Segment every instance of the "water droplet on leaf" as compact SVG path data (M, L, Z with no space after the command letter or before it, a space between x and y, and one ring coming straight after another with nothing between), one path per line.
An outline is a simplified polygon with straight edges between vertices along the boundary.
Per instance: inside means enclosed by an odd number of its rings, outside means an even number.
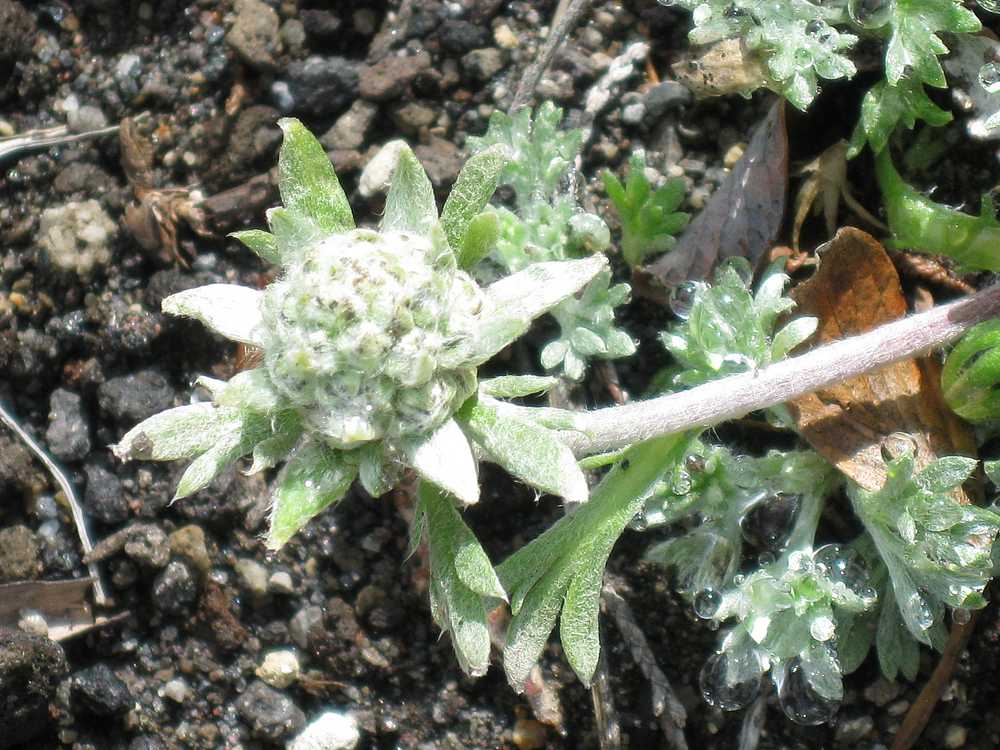
M759 493L759 497L754 500L740 521L741 534L747 543L757 548L775 551L780 550L786 541L795 523L800 505L800 496L793 494L767 490Z
M839 708L840 702L823 698L810 685L800 660L797 657L791 660L781 681L778 693L779 702L787 717L798 724L809 726L822 724L833 718Z
M887 463L897 459L905 455L915 455L917 450L917 443L915 438L910 434L903 432L894 432L884 438L880 447L882 456Z
M687 471L693 474L697 473L701 473L705 471L706 465L705 459L701 456L693 453L685 455L684 464Z
M744 708L756 698L760 691L761 673L759 660L754 653L740 653L720 652L709 657L700 673L699 682L704 699L711 705L722 710L730 711Z
M954 608L952 611L952 620L954 624L961 625L968 624L972 618L972 614L969 609L961 608Z
M848 11L852 19L863 28L871 30L880 28L889 22L892 15L894 3L890 0L848 0Z
M687 320L695 303L697 294L707 286L700 282L687 281L676 285L672 288L669 296L668 305L676 317L682 320Z
M979 81L983 88L989 93L997 93L1000 89L1000 66L993 62L990 62L982 66L979 72Z
M835 625L832 619L826 616L818 616L811 621L810 626L810 633L813 638L818 641L823 642L830 640L835 634Z
M722 596L720 592L710 587L708 587L696 593L693 602L693 607L696 614L703 619L713 619L719 610L722 603Z

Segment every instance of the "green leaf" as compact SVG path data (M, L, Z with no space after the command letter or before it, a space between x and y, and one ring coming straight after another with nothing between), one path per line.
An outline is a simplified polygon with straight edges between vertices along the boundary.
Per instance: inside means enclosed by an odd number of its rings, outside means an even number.
M599 624L600 602L604 571L608 555L594 555L574 576L568 586L560 619L560 637L567 660L585 686L589 686L597 667L600 654L600 633Z
M273 417L271 423L272 435L258 443L254 448L252 454L252 464L246 471L247 476L261 471L272 468L285 459L292 451L302 435L303 429L300 417L297 412L290 410L279 413Z
M463 241L458 252L458 267L469 271L490 254L496 245L500 234L500 221L498 215L493 211L488 210L477 215L468 224Z
M547 392L558 383L557 379L552 377L528 375L512 375L498 377L480 381L479 392L484 395L503 399L516 398L537 395Z
M776 333L772 341L771 352L771 361L775 362L783 358L796 347L806 341L816 330L818 323L818 319L813 317L800 317L791 321Z
M264 260L276 264L281 264L281 256L275 236L267 231L252 229L229 233L228 236L238 240Z
M836 608L836 627L837 651L842 673L846 675L852 673L861 666L868 654L874 641L877 627L876 610L860 613L848 612Z
M450 633L456 654L464 671L474 676L482 675L488 670L491 644L486 616L497 600L506 600L506 595L489 559L473 533L465 524L447 495L431 483L423 482L420 488L415 525L426 530L430 555L430 570L432 581L432 611L439 626Z
M164 298L160 307L167 314L195 318L218 334L235 341L260 347L263 343L262 334L262 318L260 306L263 293L258 290L231 284L211 284L176 293Z
M438 221L437 208L431 183L425 171L407 144L403 144L399 151L398 158L387 196L385 208L380 227L382 231L412 232L422 236L429 236L432 228Z
M849 157L853 158L860 150L861 145L867 140L875 154L882 152L896 128L901 123L912 130L918 120L922 120L933 126L940 126L952 121L951 113L939 107L929 98L920 81L903 78L895 86L882 81L873 86L863 98L861 116L856 133L852 138Z
M881 671L887 680L894 681L900 673L909 680L915 680L919 667L919 647L917 641L910 636L900 616L891 587L887 586L881 597L882 603L877 627L876 644Z
M537 489L560 496L573 504L587 501L588 489L586 480L569 448L550 431L533 423L502 414L488 404L481 402L465 406L456 416L469 436L485 453L488 458Z
M355 464L346 460L344 454L315 441L308 441L298 448L276 478L272 498L272 508L266 542L268 549L276 550L281 547L310 520L332 504L342 499L349 489L357 474L357 468Z
M479 499L479 488L477 468L468 440L456 419L449 419L429 436L418 439L403 440L403 450L409 463L421 476L454 495L467 505L476 503Z
M216 434L229 414L228 410L221 410L210 403L199 403L169 409L146 419L128 431L111 450L121 460L144 460L167 461L190 458L208 450L216 440Z
M269 418L263 414L247 410L225 409L226 414L220 426L215 432L213 444L187 467L178 483L172 502L185 498L206 487L220 474L237 460L251 452L255 446L270 435Z
M975 470L978 463L976 459L960 456L948 456L936 460L914 477L914 481L921 487L930 492L946 493L965 482Z
M278 184L283 204L289 210L311 219L324 234L350 231L355 225L348 200L338 180L331 162L319 141L295 118L281 118L278 123L283 132L283 142L279 154L279 171Z
M282 262L286 264L301 255L315 244L324 238L324 233L317 223L305 215L289 208L275 207L267 210L266 215L269 227L274 235L277 246L277 250Z
M459 174L442 210L441 222L451 247L457 253L465 254L470 226L488 204L499 183L502 172L510 159L507 148L498 144L477 153L468 160ZM471 268L473 264L461 263L462 268Z
M538 263L492 284L485 291L487 300L486 309L467 336L442 353L439 362L446 367L463 367L481 364L526 332L533 320L582 288L607 266L608 261L602 254L578 260Z
M672 435L655 439L629 449L623 461L611 470L593 492L590 501L563 518L497 568L501 582L510 596L512 616L504 652L504 664L509 683L519 692L542 652L572 586L573 604L566 626L576 667L582 680L590 681L592 658L599 649L593 605L596 589L599 596L600 578L599 571L626 525L636 514L662 475L663 468L682 460L693 436Z

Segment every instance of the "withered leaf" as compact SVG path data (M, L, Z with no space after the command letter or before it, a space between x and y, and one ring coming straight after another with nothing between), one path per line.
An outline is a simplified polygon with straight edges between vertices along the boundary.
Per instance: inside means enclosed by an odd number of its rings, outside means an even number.
M788 147L783 100L778 100L756 129L746 150L725 181L714 193L706 206L681 236L675 248L653 263L636 271L633 276L637 293L662 303L666 301L670 288L683 281L705 279L719 261L740 255L754 263L771 248L780 228L785 209L788 177Z
M823 456L863 488L870 491L881 489L887 476L883 445L895 435L908 435L911 439L918 471L940 456L960 454L975 455L975 443L971 430L946 407L940 391L940 366L935 360L924 358L899 362L791 401L789 406L801 435ZM797 314L816 316L820 322L811 343L815 346L858 334L906 315L907 308L897 272L885 250L873 237L855 228L842 228L821 253L819 269L814 277L796 288L792 295L798 304Z

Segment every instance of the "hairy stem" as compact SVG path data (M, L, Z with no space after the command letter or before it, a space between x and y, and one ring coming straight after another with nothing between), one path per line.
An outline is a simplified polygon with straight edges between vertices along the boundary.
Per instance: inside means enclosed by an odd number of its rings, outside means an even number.
M954 341L975 324L1000 314L1000 285L996 285L961 300L887 324L866 333L829 344L754 372L742 373L677 393L576 415L577 430L561 432L559 436L579 457L612 451L655 437L697 428L703 428L743 416L753 411L773 406L901 360L912 358Z

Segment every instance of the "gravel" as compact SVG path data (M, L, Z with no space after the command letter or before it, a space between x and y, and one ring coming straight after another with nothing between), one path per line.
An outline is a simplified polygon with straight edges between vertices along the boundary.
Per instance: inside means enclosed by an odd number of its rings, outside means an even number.
M70 687L71 703L74 709L84 715L98 718L122 715L127 711L132 702L129 690L126 684L105 664L99 664L93 667L77 671L70 679Z
M258 680L251 683L236 703L237 711L250 726L254 735L259 738L272 741L277 741L299 732L305 724L305 716L290 698Z
M58 684L68 670L66 658L62 647L46 638L0 627L0 750L27 742L44 733L50 724L49 705Z

